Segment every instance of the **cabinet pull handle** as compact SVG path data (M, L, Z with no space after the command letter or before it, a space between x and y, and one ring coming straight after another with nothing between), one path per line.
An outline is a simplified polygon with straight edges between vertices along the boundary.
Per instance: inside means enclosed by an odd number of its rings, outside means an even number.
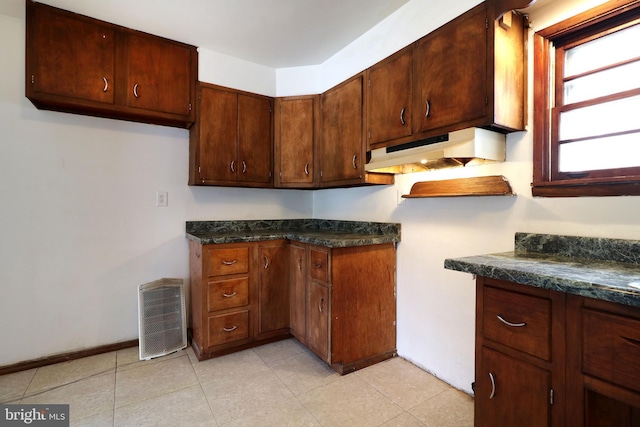
M430 114L430 102L427 98L426 103L426 109L425 118L428 118Z
M107 78L103 76L104 85L105 85L103 89L103 92L107 92L108 88L109 87Z
M405 109L404 107L403 107L400 113L400 121L403 126L406 124L404 119Z
M526 326L526 324L525 322L519 323L512 323L506 320L499 315L495 316L503 323L511 327L522 327Z
M237 295L237 292L234 292L230 294L224 293L222 294L224 298L229 298L233 297Z
M496 389L495 380L493 373L489 372L489 376L491 381L492 389L489 399L493 399L494 398Z
M298 258L298 270L300 271L302 270L301 266L302 268L301 262L301 258Z
M224 331L227 332L231 332L237 329L237 327L235 324L234 326L230 328L224 327L223 328Z
M235 259L231 261L222 260L222 263L225 265L229 265L227 266L233 265L237 263L237 259Z
M322 305L323 307L324 298L322 298L319 300L319 304L318 307L320 312L322 313L323 312Z
M269 263L269 259L265 254L264 258L265 262L264 267L264 269L268 269L270 262Z
M318 263L314 263L313 266L318 269L322 267L322 264Z
M135 98L139 98L139 95L137 91L138 88L138 84L136 83L133 88L133 93L135 97Z
M352 164L354 169L357 169L356 161L357 157L357 153L356 155L355 153L352 159Z
M621 336L624 340L631 344L636 346L640 346L640 341L630 338Z
M232 160L230 164L230 169L232 173L235 173L235 160Z
M242 164L242 172L244 175L247 169L247 166L245 161L243 159Z
M305 166L304 170L306 175L309 175L309 164L308 161L305 165Z

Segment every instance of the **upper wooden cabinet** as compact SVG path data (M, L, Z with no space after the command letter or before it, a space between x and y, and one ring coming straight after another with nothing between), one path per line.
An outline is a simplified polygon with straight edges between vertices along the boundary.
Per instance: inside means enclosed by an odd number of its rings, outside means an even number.
M490 128L503 133L525 129L525 59L524 55L525 33L525 17L509 11L496 19L503 11L497 12L495 2L482 3L417 41L413 44L370 68L371 85L368 89L369 132L368 149L391 146L471 127ZM401 107L407 104L406 96L412 97L411 107ZM405 98L401 99L397 91L401 91ZM408 108L412 108L411 117L408 117Z
M321 187L330 187L351 186L373 184L393 184L394 180L393 175L385 174L367 173L364 169L366 151L364 133L365 122L364 83L365 73L362 72L322 94L321 105L322 137L320 147L320 181Z
M368 122L368 144L377 144L412 135L412 107L413 45L400 51L370 68L367 72L368 86L367 116Z
M197 121L190 130L190 160L189 185L210 185L260 187L271 187L273 183L273 130L273 99L269 97L253 94L204 83L200 83L197 107Z
M320 129L320 95L315 95L305 96L276 98L274 118L275 124L274 128L275 152L275 173L274 182L276 187L310 188L318 185L319 171L315 164L317 160L316 149L319 141Z
M27 15L26 42L26 95L37 108L188 128L194 121L193 103L197 78L197 51L195 47L122 27L28 0L26 4Z

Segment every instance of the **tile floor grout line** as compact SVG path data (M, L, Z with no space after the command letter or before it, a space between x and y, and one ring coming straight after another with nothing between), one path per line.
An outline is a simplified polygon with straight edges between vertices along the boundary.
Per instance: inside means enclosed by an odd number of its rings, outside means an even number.
M37 396L51 391L56 390L69 385L74 384L87 379L107 374L112 369L114 374L116 373L115 366L114 368L110 368L106 370L92 374L87 376L62 384L30 394L25 393L21 399L29 398ZM28 386L27 389L28 391Z

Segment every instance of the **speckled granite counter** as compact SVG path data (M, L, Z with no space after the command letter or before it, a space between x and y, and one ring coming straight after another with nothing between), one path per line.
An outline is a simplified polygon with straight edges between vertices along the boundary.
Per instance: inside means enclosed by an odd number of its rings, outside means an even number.
M318 219L293 219L289 220L226 221L187 221L186 226L187 237L203 244L248 242L257 241L285 239L330 247L346 247L399 242L401 236L400 232L401 226L397 223L384 223L330 220Z
M516 233L514 251L502 253L474 256L445 260L445 268L542 288L640 307L640 241L632 240L563 236L540 234Z

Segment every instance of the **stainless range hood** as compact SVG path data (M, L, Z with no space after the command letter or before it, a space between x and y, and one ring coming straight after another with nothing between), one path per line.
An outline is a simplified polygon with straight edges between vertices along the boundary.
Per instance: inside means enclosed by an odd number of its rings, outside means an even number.
M506 135L480 128L469 128L422 140L389 147L372 150L370 160L365 166L365 170L369 172L382 172L399 174L451 167L471 165L497 161L504 161L506 153Z

